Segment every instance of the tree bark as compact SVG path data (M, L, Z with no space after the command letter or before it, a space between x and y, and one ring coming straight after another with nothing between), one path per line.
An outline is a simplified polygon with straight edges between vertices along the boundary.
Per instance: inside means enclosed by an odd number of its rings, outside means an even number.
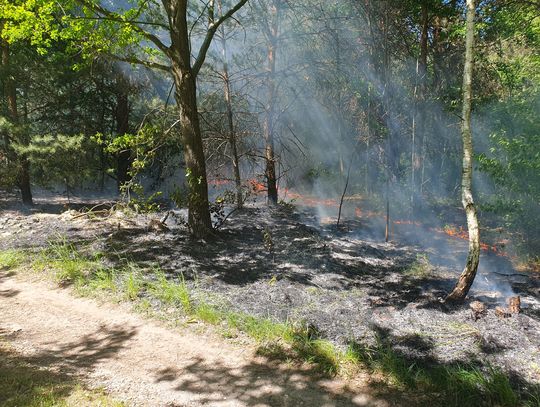
M175 97L180 111L181 134L184 150L184 157L186 165L186 176L189 188L188 207L188 223L192 233L197 237L204 237L210 233L212 229L209 207L208 191L205 158L199 121L196 94L196 79L190 71L180 68L173 63L173 74L176 87Z
M428 6L424 1L421 6L421 24L420 47L420 53L417 61L415 85L414 90L414 101L412 125L411 167L411 195L412 217L416 219L419 203L417 197L419 191L418 182L416 171L421 167L420 163L424 161L423 150L419 154L417 151L417 134L421 134L421 146L425 146L425 139L426 135L424 119L423 115L418 115L419 104L424 101L426 93L426 85L428 46L429 22Z
M6 73L4 84L4 89L10 121L17 127L20 123L17 101L17 95L16 84L11 71L10 56L10 50L8 42L2 37L0 37L1 54L2 65ZM24 154L15 157L18 167L17 183L21 193L21 198L24 205L33 205L33 200L30 181L30 163L26 155ZM0 23L0 35L3 28L3 20ZM9 144L5 147L9 149ZM20 140L23 142L26 140Z
M236 202L237 208L241 208L243 204L242 184L239 159L236 136L235 132L232 102L232 92L227 59L227 42L225 30L222 25L221 34L221 39L222 45L224 92L227 114L228 136L232 154L232 163L236 189ZM221 1L218 5L221 14Z
M268 64L267 68L268 72L268 97L266 109L266 113L264 125L265 151L266 169L265 173L267 184L267 197L269 205L275 205L278 201L278 195L276 169L274 131L276 86L275 84L276 58L279 20L280 0L274 0L270 7L270 19L268 53Z
M198 115L196 88L196 72L193 71L191 63L191 49L187 19L187 0L163 1L169 20L171 45L167 51L172 67L172 73L175 85L175 97L179 110L180 118L181 138L183 146L186 166L186 177L189 189L188 204L188 224L192 234L196 237L201 238L205 237L211 233L212 227L210 215L205 157Z
M123 88L125 85L121 79L119 82L119 88L116 97L117 101L116 106L116 112L117 135L120 136L124 135L129 132L129 101L127 92ZM118 153L116 158L117 162L117 169L116 173L117 179L117 187L119 192L121 192L121 187L130 180L129 174L129 170L131 163L131 151L128 149L124 149Z
M465 63L463 81L463 104L461 130L463 145L462 190L462 204L466 213L469 237L469 250L465 267L455 287L445 300L459 302L464 300L472 285L478 268L480 251L480 245L479 228L476 209L473 198L472 189L472 174L473 148L472 143L471 120L472 79L474 52L474 36L475 0L467 0L466 50L465 57Z

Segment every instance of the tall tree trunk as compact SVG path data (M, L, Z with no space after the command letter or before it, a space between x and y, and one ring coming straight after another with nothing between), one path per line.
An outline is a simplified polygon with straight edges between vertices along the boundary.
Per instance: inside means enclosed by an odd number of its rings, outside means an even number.
M275 82L276 60L279 20L280 4L280 0L274 0L270 7L270 19L268 53L268 81L268 97L266 109L266 113L264 125L265 149L266 170L265 173L267 184L267 197L269 205L275 205L278 201L278 195L276 169L274 131L276 86Z
M179 110L179 117L186 170L186 177L189 189L188 204L188 226L195 237L204 238L212 232L212 226L209 208L208 190L205 157L197 107L196 76L191 64L191 48L187 18L187 0L176 0L174 1L163 1L169 20L171 44L167 50L167 54L171 61L173 78L175 85L175 97Z
M10 60L10 51L8 42L0 36L0 43L2 54L1 58L3 67L7 74L5 77L4 90L10 119L14 126L18 126L20 122L17 103L17 94L15 81L12 75ZM21 193L21 198L24 205L33 205L33 200L30 181L30 164L27 155L23 154L16 157L16 161L18 165L17 183ZM0 35L3 28L3 20L0 24ZM19 140L24 143L29 140Z
M180 120L186 168L186 176L189 189L188 206L188 224L193 234L197 237L204 237L211 232L212 227L209 209L208 189L205 158L198 114L196 94L196 79L190 71L173 66L173 72L176 89L175 96L180 112Z
M473 153L471 123L472 75L473 70L474 48L474 35L475 27L474 23L475 13L475 0L467 0L466 48L464 73L463 80L463 102L461 132L463 143L462 193L462 204L466 213L469 237L469 250L465 267L455 287L446 299L448 301L463 301L470 289L475 277L479 263L480 247L479 227L478 223L477 214L472 193L472 169Z
M119 82L119 88L117 91L116 115L117 135L121 136L129 132L129 101L127 92L123 89L125 85L121 79ZM120 193L122 185L123 185L130 180L129 174L129 170L131 163L131 151L128 149L124 149L119 152L116 158L117 162L117 169L116 173L117 179L117 188Z
M421 6L421 25L420 48L420 54L417 61L414 94L413 123L412 126L411 171L411 201L413 218L415 218L417 213L418 205L417 195L419 190L417 183L418 179L416 172L420 167L420 162L424 162L423 147L419 155L417 151L417 134L421 134L421 146L425 146L425 140L426 134L424 114L418 116L418 105L425 100L426 90L426 85L428 46L429 22L428 6L424 1Z
M222 25L221 34L223 65L224 92L227 114L228 138L232 153L232 161L236 190L236 204L239 209L243 206L242 181L241 179L239 157L236 137L234 125L234 120L232 102L232 88L229 74L227 58L227 42L225 29ZM221 14L222 13L220 1L218 5Z

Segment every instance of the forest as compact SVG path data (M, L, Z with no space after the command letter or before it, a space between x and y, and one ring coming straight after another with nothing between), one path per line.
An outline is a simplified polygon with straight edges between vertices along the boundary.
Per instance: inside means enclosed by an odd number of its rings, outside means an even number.
M0 405L23 406L540 406L540 27L539 0L0 0Z

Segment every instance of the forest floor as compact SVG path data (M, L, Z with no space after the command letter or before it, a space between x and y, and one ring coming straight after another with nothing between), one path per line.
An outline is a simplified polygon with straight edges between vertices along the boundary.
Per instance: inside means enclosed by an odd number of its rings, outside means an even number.
M130 215L117 211L86 216L77 211L100 202L72 203L67 211L62 202L49 199L28 210L4 201L0 214L0 250L29 250L34 252L67 242L87 257L99 252L99 262L112 267L128 262L143 270L141 287L156 281L157 266L168 280L185 284L194 303L288 324L300 322L308 327L311 337L328 341L339 349L354 348L370 350L363 357L373 361L376 348L393 355L411 371L415 367L457 369L468 365L481 370L502 369L514 386L527 391L540 383L540 279L536 273L515 273L507 257L496 253L484 252L478 278L465 305L452 308L440 302L459 276L459 260L465 258L467 242L412 225L403 225L394 233L394 242L384 243L375 232L379 225L372 221L347 221L341 231L323 223L308 210L298 210L285 206L271 210L255 204L231 215L215 237L207 241L191 239L183 225L170 216L165 231L151 225L164 214ZM181 338L151 339L155 326L130 315L110 311L58 292L4 278L1 305L11 312L13 326L51 320L57 327L23 326L20 335L9 335L10 342L20 340L23 355L36 345L36 358L51 353L51 363L69 363L72 370L78 365L105 388L133 391L133 401L143 404L144 397L159 397L162 388L168 398L155 400L179 400L182 405L303 405L360 405L422 405L422 399L400 401L394 387L357 379L349 393L350 383L319 378L309 367L268 360L274 355L244 341L240 335L227 332L228 341L213 337L206 331L193 332L190 321L184 321ZM521 295L522 313L505 318L496 317L495 306L505 306L509 296ZM31 289L72 302L63 308L51 306L56 316L41 314L49 311L42 304L55 301L30 294ZM149 309L163 309L163 301L139 287L134 295ZM476 320L467 304L479 299L487 306L487 314ZM137 350L142 341L157 348L150 359L146 351ZM24 338L35 329L43 330L31 338L44 338L41 344ZM131 366L148 364L141 379ZM436 405L437 394L427 394L426 405ZM60 327L64 322L81 326L66 332ZM120 371L120 384L106 381ZM88 307L95 307L96 318L83 313ZM396 368L380 363L384 371ZM121 362L129 351L133 357ZM36 319L25 317L36 311Z

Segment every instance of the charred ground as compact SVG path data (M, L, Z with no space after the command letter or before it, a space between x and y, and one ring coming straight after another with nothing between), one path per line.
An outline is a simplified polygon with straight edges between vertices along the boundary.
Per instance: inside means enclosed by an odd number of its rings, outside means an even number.
M0 220L0 249L18 248L40 249L62 238L74 243L79 250L89 253L102 252L104 262L114 264L125 259L150 267L158 265L172 281L183 277L196 297L219 307L281 321L300 321L310 326L315 335L343 346L353 343L369 347L381 342L409 360L429 365L476 364L481 367L492 366L500 367L518 382L540 385L540 304L538 300L540 281L536 274L500 272L500 262L509 262L501 256L485 253L477 284L467 301L481 300L488 308L486 316L475 320L468 306L450 307L440 302L450 290L460 270L452 265L454 261L465 258L466 242L447 241L447 252L440 251L441 241L431 245L416 240L416 245L378 242L374 239L361 237L370 235L368 223L349 223L347 230L336 231L333 227L318 226L313 214L288 207L267 208L255 205L233 213L217 234L208 241L191 239L185 227L171 216L167 222L168 231L156 231L149 227L151 219L159 219L163 214L127 215L120 211L92 216L82 216L80 210L101 203L106 210L114 203L86 201L70 205L69 209L61 202L37 205L31 209L22 209L4 200ZM495 316L495 306L505 303L508 292L496 291L499 286L522 298L523 312L506 319ZM406 241L407 231L403 229L400 241ZM492 284L502 278L504 285ZM151 271L145 278L153 279Z

